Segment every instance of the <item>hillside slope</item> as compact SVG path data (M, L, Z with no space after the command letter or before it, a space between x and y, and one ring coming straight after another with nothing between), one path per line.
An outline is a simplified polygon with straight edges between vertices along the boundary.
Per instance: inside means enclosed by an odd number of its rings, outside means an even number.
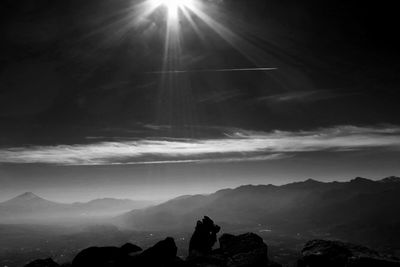
M134 210L118 218L118 222L126 227L141 230L171 230L191 227L188 223L194 220L198 214L206 214L212 216L220 225L231 225L239 227L262 227L291 234L304 233L316 233L335 234L339 236L351 237L357 240L361 238L368 243L387 239L393 236L393 232L386 229L400 229L400 178L391 177L378 181L374 181L359 177L347 182L335 182L325 183L311 180L279 186L267 185L252 186L252 185L243 186L233 189L222 190L209 195L203 195L174 199L160 205L141 210ZM396 244L400 241L392 239Z

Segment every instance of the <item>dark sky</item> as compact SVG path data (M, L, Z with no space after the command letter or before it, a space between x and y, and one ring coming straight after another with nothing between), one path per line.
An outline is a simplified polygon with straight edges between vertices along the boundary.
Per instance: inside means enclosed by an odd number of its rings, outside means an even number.
M372 3L350 0L303 0L187 0L175 19L164 5L150 12L151 1L123 0L3 0L0 4L0 200L24 191L32 191L55 199L69 201L106 196L140 198L165 198L181 194L207 192L221 188L250 183L280 183L309 178L322 180L347 179L360 175L375 178L391 175L400 175L399 59L395 8L387 1ZM249 71L255 68L277 68L269 71Z

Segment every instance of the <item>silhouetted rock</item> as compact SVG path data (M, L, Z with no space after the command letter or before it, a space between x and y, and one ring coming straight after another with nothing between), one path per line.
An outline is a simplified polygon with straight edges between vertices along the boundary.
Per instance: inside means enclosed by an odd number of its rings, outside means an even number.
M143 251L139 246L128 243L120 247L92 247L82 250L74 259L71 266L74 267L176 267L277 267L281 266L268 261L268 248L261 237L253 233L248 233L236 236L228 234L224 234L219 240L220 244L220 248L213 250L212 249L217 240L217 234L220 229L210 218L205 216L202 220L198 222L190 243L191 254L186 261L183 260L177 256L177 247L173 238L169 237L157 243L153 246ZM28 267L61 267L49 259L32 262Z
M137 256L134 260L134 266L161 266L159 267L168 266L177 266L181 261L177 256L177 248L173 238L169 237L159 242L152 247L147 249Z
M250 251L257 250L267 255L268 251L267 245L263 241L261 237L253 233L248 233L236 236L229 234L225 234L219 239L220 245L221 250L226 254L230 256L235 255L241 253L246 253Z
M227 263L228 258L224 255L219 253L219 251L208 255L200 255L198 256L188 257L187 261L186 261L184 266L193 267L205 267L203 266L212 267L225 267Z
M302 256L298 263L298 267L400 267L400 262L395 259L384 256L366 247L338 241L314 240L307 242L302 251Z
M202 221L198 221L194 232L190 240L189 249L189 257L204 255L209 255L211 252L213 247L217 240L217 234L220 230L219 226L214 224L214 223L209 217L205 216Z
M24 266L26 267L59 267L60 265L55 262L50 258L46 258L48 259L39 259L31 262L28 264Z
M268 248L261 237L253 233L248 233L236 236L229 234L224 234L219 240L220 248L212 251L208 254L204 254L195 256L190 256L187 262L188 266L192 266L201 267L205 266L224 267L279 267L280 265L269 261L268 256Z
M142 251L142 247L141 249L139 246L129 243L127 243L120 247L120 248L122 252L122 253L126 254L130 254Z
M228 267L263 266L268 266L269 261L268 256L268 247L263 241L261 237L253 233L247 233L240 235L236 236L228 234L225 234L219 239L221 252L228 257L227 264Z
M141 248L135 245L129 243L124 245L120 248L116 247L91 247L84 250L79 253L74 259L72 263L72 267L85 267L90 266L103 267L120 267L129 266L132 260L129 254L143 250Z

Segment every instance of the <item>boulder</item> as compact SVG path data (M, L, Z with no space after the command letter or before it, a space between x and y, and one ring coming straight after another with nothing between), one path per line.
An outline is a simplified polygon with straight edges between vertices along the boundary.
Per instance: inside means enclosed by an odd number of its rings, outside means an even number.
M204 217L203 221L198 221L190 243L190 253L187 262L187 266L204 267L204 266L211 267L280 267L280 265L269 261L268 256L268 248L261 237L253 233L249 233L238 235L224 234L219 239L220 248L212 250L212 248L216 240L216 235L220 229L209 217Z
M268 248L261 237L253 233L247 233L240 235L236 236L228 234L224 234L219 240L220 244L220 249L221 253L227 257L227 267L253 267L262 266L264 267L269 265L268 252Z
M39 259L31 262L24 266L27 267L57 267L61 266L59 265L50 258L46 258L48 259Z
M124 245L120 247L122 253L129 255L128 254L136 253L142 251L142 247L141 249L139 246L129 243L128 243L124 244Z
M90 266L103 267L122 267L129 266L131 262L131 258L129 254L143 250L141 248L135 245L129 243L124 245L120 248L116 247L92 247L85 249L78 254L74 259L72 263L72 267L86 267Z
M82 250L73 260L72 265L67 265L74 267L183 267L282 267L278 264L275 264L268 260L268 248L261 237L253 233L248 233L236 236L228 234L224 234L219 240L220 248L213 250L212 249L217 240L217 234L221 228L208 217L206 215L202 220L197 222L196 228L190 242L190 254L187 260L185 261L177 257L177 247L173 238L169 237L157 243L153 246L143 251L139 246L128 243L120 247L92 247ZM49 259L32 262L28 267L61 267Z
M134 266L172 266L176 266L180 265L181 261L177 256L177 247L175 243L173 238L169 237L157 243L152 247L145 250L134 258Z
M306 244L302 251L302 256L297 263L298 267L372 267L400 267L400 262L396 259L385 256L366 247L338 241L318 240L313 240L306 243Z
M193 257L189 257L185 263L187 264L183 266L194 267L225 267L227 263L227 257L221 254L217 253L213 253L210 255L206 255Z
M245 234L234 236L236 235L226 234L222 235L219 239L220 246L220 250L227 255L232 256L237 254L250 252L256 250L261 250L266 256L268 253L268 248L261 237L253 233L245 233Z

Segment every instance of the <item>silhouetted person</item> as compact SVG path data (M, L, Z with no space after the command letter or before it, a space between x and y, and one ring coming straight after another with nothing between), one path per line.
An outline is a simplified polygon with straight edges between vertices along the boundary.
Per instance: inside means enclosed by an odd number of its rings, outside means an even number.
M219 226L214 224L214 223L209 217L205 216L202 221L198 221L194 232L191 238L189 245L189 257L193 256L197 256L206 255L211 253L213 247L217 240L217 234L220 230Z

